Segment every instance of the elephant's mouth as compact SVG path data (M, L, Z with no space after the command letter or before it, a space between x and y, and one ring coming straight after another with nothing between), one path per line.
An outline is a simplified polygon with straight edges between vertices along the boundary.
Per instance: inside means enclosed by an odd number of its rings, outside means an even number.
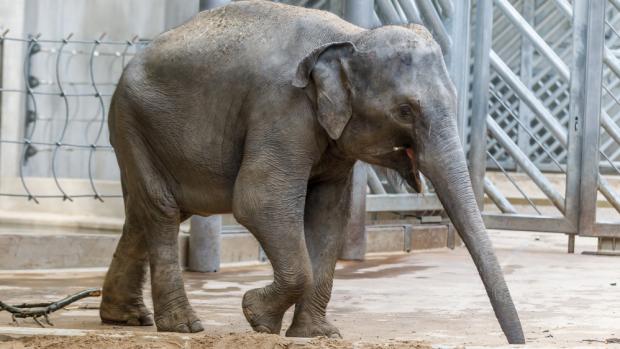
M410 164L410 168L400 173L401 175L414 190L418 193L422 193L422 186L416 153L411 146L402 146L400 147L394 147L394 151L403 151L406 155Z

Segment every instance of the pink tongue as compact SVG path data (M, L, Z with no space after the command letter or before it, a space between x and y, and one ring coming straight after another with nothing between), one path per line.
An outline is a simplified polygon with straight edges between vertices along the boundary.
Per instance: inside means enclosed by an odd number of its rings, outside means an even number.
M412 161L414 158L413 150L410 148L406 148L406 152L408 156Z

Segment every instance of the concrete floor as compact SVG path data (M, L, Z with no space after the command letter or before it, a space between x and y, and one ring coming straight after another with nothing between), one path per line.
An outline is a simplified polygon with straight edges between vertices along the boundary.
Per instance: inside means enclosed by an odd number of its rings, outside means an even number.
M453 251L446 249L419 251L408 254L375 255L360 263L344 262L339 264L328 315L349 342L387 343L396 340L423 341L437 347L496 347L506 342L494 317L486 295L469 256L463 247ZM566 254L566 237L561 235L490 231L491 235L524 327L529 347L600 347L620 337L620 257L609 257L581 255L582 250L596 250L596 239L577 238L577 254ZM247 290L267 284L271 279L270 267L265 265L227 267L217 274L185 273L186 287L191 302L201 318L208 334L228 336L232 333L241 333L251 330L240 310L241 296ZM0 300L10 303L53 300L88 287L101 286L104 270L91 270L0 272ZM69 309L52 314L51 318L55 325L51 334L62 329L131 330L135 329L100 325L97 309ZM0 348L3 334L14 334L35 331L36 325L32 320L21 321L20 327L15 327L5 312L0 315ZM98 306L98 299L87 299L76 304ZM284 331L292 315L289 310L284 323ZM140 328L141 332L155 328Z

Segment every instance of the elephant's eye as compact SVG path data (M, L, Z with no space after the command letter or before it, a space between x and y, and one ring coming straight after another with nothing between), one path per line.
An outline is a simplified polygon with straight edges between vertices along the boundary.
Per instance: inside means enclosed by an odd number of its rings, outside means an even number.
M399 106L399 117L404 120L406 121L410 121L414 118L414 113L412 107L408 104L403 104Z

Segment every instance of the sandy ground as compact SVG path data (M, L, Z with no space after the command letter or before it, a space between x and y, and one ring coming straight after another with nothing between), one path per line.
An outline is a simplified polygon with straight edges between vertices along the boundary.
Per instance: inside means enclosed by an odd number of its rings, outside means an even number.
M486 295L469 256L463 247L453 251L446 249L415 252L408 254L370 256L366 262L339 262L332 300L328 312L329 319L341 329L344 341L322 339L306 340L291 340L284 337L252 334L240 310L241 297L246 290L265 285L271 281L271 271L268 265L226 267L222 272L211 274L185 273L186 288L192 304L203 321L206 331L195 335L156 334L154 327L133 328L102 325L98 317L98 298L86 299L66 309L52 314L51 319L56 326L41 329L31 320L21 320L17 327L5 312L0 313L0 348L248 348L425 348L496 347L505 345L505 340L494 317ZM577 238L577 254L566 254L566 237L561 235L490 231L492 238L523 324L529 347L545 347L552 348L575 347L595 348L620 346L620 312L620 257L588 256L579 253L584 250L595 250L596 239ZM53 271L0 272L0 300L10 303L52 301L85 288L101 286L104 270L57 270ZM283 332L288 327L292 314L286 314Z

